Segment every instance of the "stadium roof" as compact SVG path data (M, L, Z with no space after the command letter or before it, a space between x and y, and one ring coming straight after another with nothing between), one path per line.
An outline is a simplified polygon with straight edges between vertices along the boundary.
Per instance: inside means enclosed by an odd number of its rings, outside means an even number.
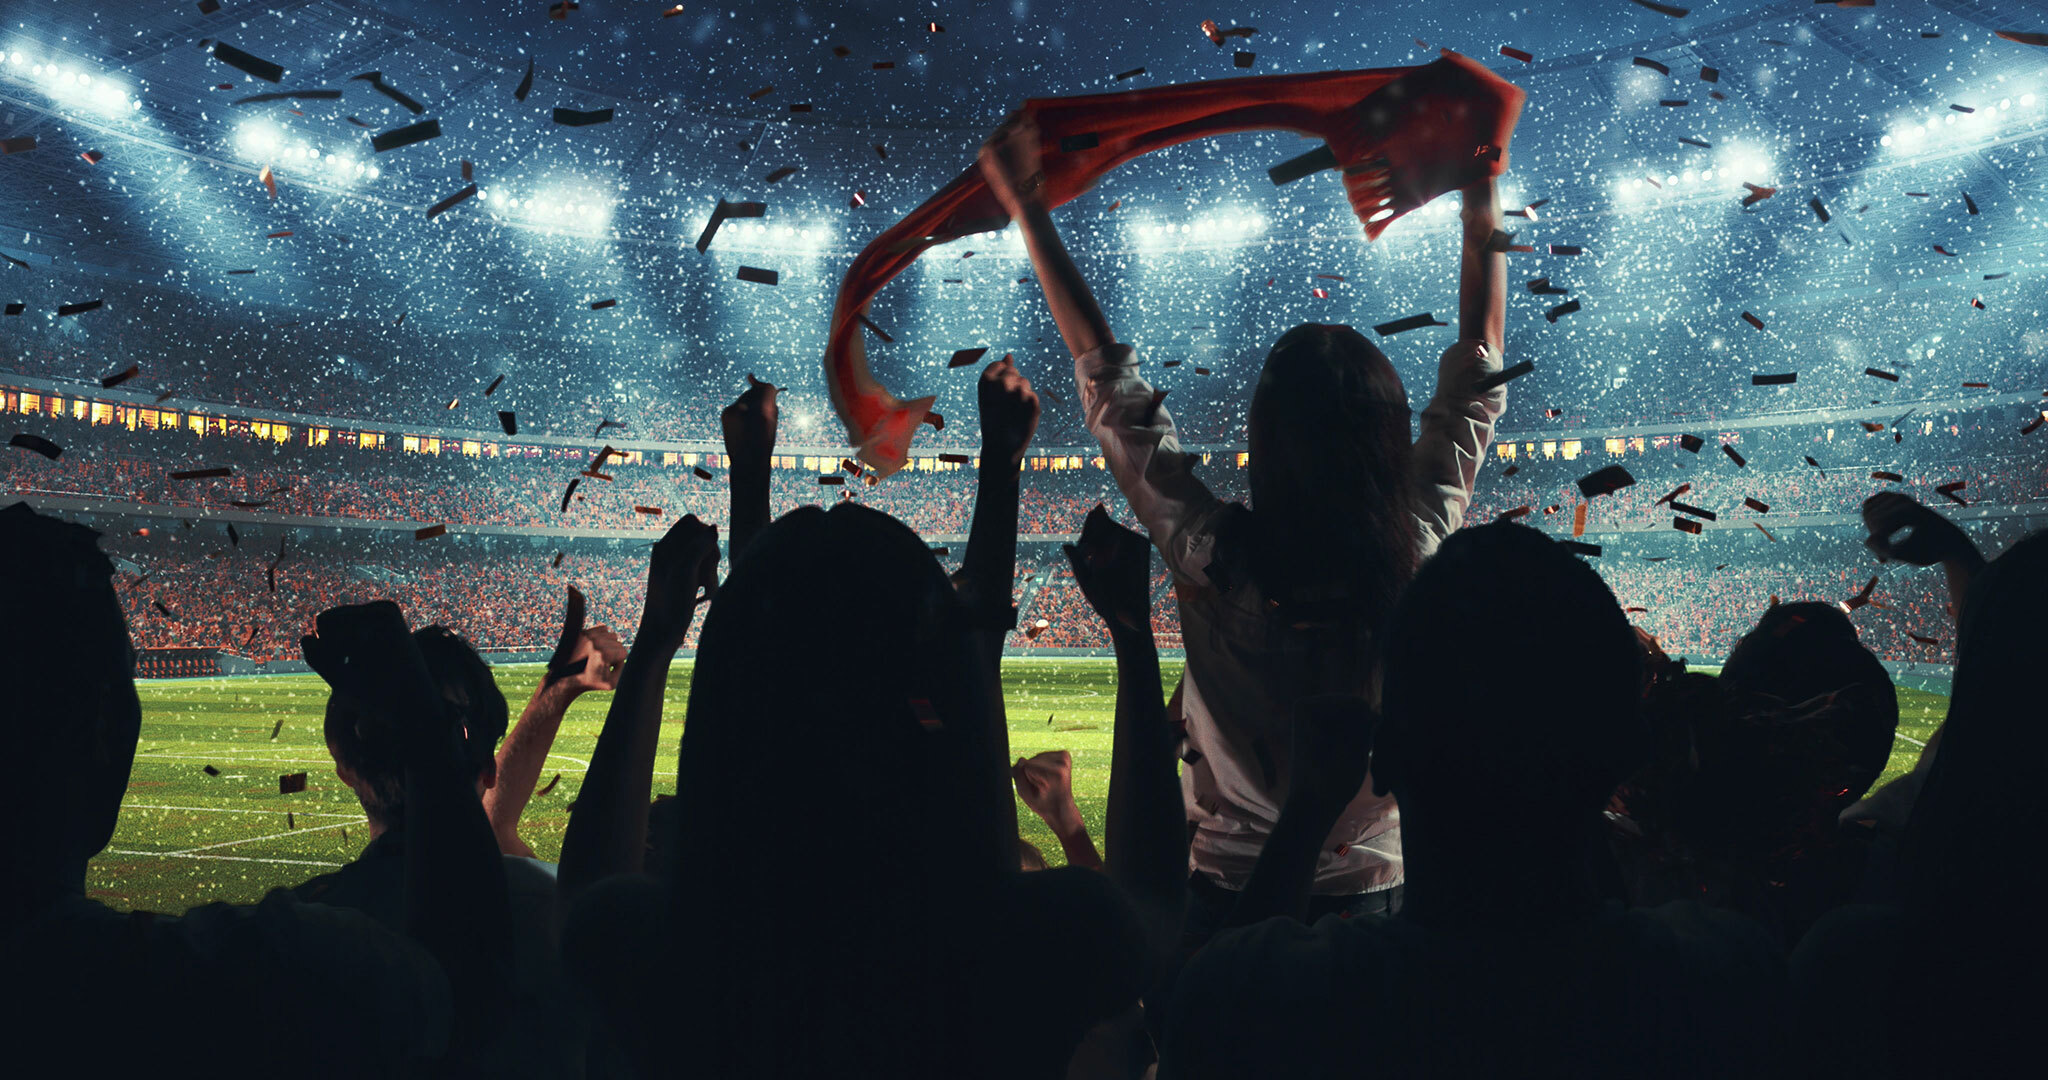
M669 412L700 382L724 395L748 369L797 388L797 421L829 435L817 365L831 292L850 254L969 164L982 134L1021 99L1252 75L1423 63L1445 46L1477 57L1530 92L1504 191L1514 205L1547 201L1520 229L1545 254L1516 257L1517 281L1547 276L1582 307L1554 316L1559 297L1516 291L1509 350L1538 362L1518 400L1607 421L1652 421L1707 398L1774 410L1925 398L1980 380L2010 392L2039 377L2048 168L2048 52L1995 32L2048 32L2048 4L1915 0L1848 8L1802 0L1699 0L1679 19L1627 0L1512 6L1463 0L1399 9L1289 2L1222 11L1206 1L707 4L587 1L555 20L544 2L318 0L84 5L16 0L0 6L0 138L35 138L36 150L0 157L0 252L23 263L0 278L31 315L11 326L38 356L4 360L30 375L78 376L147 335L176 347L150 375L202 397L229 383L294 408L405 411L510 369L529 390L534 424L551 398L565 432L588 427L589 411ZM1305 147L1269 134L1180 147L1127 166L1061 214L1122 331L1150 351L1205 358L1217 378L1173 382L1176 408L1210 440L1236 430L1262 346L1293 321L1375 323L1453 304L1454 227L1447 200L1366 246L1330 178L1274 189L1264 170ZM1042 383L1063 365L1012 235L940 247L875 305L901 343L876 347L877 370L898 389L941 393L940 410L971 417L971 388L938 364L959 346L1015 349ZM718 198L766 200L767 218L726 228L706 255L689 249ZM1389 344L1420 403L1449 330ZM440 137L377 153L374 136L432 119ZM1257 29L1218 47L1198 29L1204 18ZM732 280L742 262L783 271L775 289ZM108 310L59 321L56 306L107 295ZM1075 442L1070 403L1048 415L1053 438ZM218 44L283 68L257 79ZM1752 373L1792 371L1797 384L1751 389ZM1310 293L1319 269L1348 278L1323 299ZM285 388L311 379L333 393L298 401ZM557 122L556 109L612 117L580 126ZM1744 182L1779 192L1745 208ZM429 216L473 179L477 195ZM1867 366L1905 376L1881 386Z

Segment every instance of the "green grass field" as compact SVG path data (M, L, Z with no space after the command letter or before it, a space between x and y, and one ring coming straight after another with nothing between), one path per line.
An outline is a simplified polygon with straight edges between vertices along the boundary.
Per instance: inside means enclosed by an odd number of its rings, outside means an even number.
M208 901L250 902L272 887L295 884L352 859L370 839L354 794L336 779L320 733L327 688L316 675L141 682L144 723L128 796L112 844L91 866L87 887L93 896L115 907L175 912ZM1099 842L1107 792L1114 699L1115 664L1107 659L1006 660L1004 677L1013 757L1061 747L1072 752L1077 801ZM609 695L588 695L571 708L540 782L560 773L561 780L548 795L536 795L523 817L522 834L542 858L556 859L567 818L609 702ZM1901 731L1886 778L1905 770L1947 709L1945 696L1901 688ZM690 666L678 662L668 688L654 790L673 792L676 752L689 689ZM500 666L496 675L515 717L541 675L540 665ZM1024 833L1057 865L1061 860L1057 843L1035 816L1019 806ZM308 772L307 791L280 796L279 775ZM1167 692L1179 675L1179 663L1169 661L1163 673Z

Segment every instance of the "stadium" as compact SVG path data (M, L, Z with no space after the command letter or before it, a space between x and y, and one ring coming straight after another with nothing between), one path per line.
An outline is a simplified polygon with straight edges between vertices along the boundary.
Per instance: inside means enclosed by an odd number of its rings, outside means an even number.
M1067 750L1075 804L1092 837L1109 833L1121 646L1068 559L1092 509L1143 529L1091 417L1022 226L922 235L851 325L834 304L883 234L963 174L998 123L1027 100L1430 63L1451 49L1526 94L1497 190L1506 270L1504 409L1477 450L1463 525L1515 522L1568 544L1663 655L1714 674L1774 606L1814 600L1842 612L1896 687L1899 723L1878 787L1912 773L1950 709L1960 601L1940 570L1873 557L1864 501L1892 491L1952 520L1989 559L2048 525L2048 8L2020 0L1818 4L1805 0L1701 0L1685 10L1636 0L1517 8L1463 1L1366 17L1287 3L1230 12L1177 2L694 5L311 1L77 5L0 1L0 344L0 499L96 531L131 639L143 722L118 826L87 870L87 896L122 913L247 903L358 860L376 835L321 731L330 689L301 648L323 610L393 599L411 626L448 626L487 660L513 714L554 677L568 594L587 623L635 640L656 543L687 516L728 529L740 480L721 413L757 379L781 388L766 483L771 513L856 502L903 522L957 581L967 575L984 463L981 368L1004 356L1037 392L1036 428L1018 466L1014 565L1000 671L1010 759ZM1355 327L1390 360L1421 426L1444 352L1460 339L1461 204L1451 189L1361 233L1338 171L1275 182L1318 139L1273 125L1185 142L1116 163L1052 210L1067 247L1209 492L1258 511L1247 428L1272 343L1297 323ZM612 696L597 692L567 708L520 826L534 858L557 862ZM908 662L912 645L851 626L790 638L788 664L834 684ZM1164 698L1214 626L1181 624L1185 577L1154 556L1147 593ZM899 460L864 436L835 361L848 325L879 394L916 408ZM1561 612L1470 611L1466 648L1477 670L1567 632ZM673 797L703 617L696 619L663 688L652 794ZM1058 868L1067 837L1020 802L1017 831ZM1561 669L1498 700L1572 700L1579 677ZM880 851L889 838L838 833L835 844Z

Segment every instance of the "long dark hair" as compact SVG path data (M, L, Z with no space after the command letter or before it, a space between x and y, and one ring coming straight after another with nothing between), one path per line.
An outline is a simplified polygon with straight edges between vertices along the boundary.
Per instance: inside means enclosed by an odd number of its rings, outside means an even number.
M994 675L972 650L960 602L923 542L902 523L856 504L807 508L783 516L755 539L707 613L695 665L678 769L676 856L668 867L678 970L689 981L688 1041L708 1074L812 1075L848 1060L879 1073L915 1075L945 1056L957 974L970 951L962 920L984 910L1018 862L1002 750L993 745Z
M1286 609L1314 612L1348 610L1373 622L1383 619L1418 563L1409 463L1411 414L1400 379L1383 353L1350 326L1304 324L1285 333L1269 353L1251 404L1248 435L1252 512L1246 538L1252 576L1266 597Z

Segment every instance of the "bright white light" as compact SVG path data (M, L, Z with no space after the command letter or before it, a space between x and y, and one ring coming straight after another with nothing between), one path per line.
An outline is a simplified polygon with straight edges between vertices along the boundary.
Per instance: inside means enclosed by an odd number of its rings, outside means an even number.
M1754 183L1767 186L1771 185L1776 165L1768 155L1758 149L1733 142L1724 144L1718 156L1717 172L1729 180Z
M111 114L136 108L127 87L115 78L80 70L65 70L53 64L34 63L29 72L40 81L37 86L54 102L63 107ZM19 65L24 61L19 53L0 55Z
M1144 218L1135 219L1128 229L1137 247L1154 250L1200 247L1229 246L1263 233L1268 224L1262 215L1249 209L1231 207L1217 209L1179 223L1162 223Z
M282 133L268 120L257 119L243 123L237 130L235 136L237 147L246 158L259 159L274 155L282 144Z
M534 193L523 200L521 207L524 217L539 224L580 232L601 231L609 227L614 207L610 197L599 189L585 184L558 184Z

